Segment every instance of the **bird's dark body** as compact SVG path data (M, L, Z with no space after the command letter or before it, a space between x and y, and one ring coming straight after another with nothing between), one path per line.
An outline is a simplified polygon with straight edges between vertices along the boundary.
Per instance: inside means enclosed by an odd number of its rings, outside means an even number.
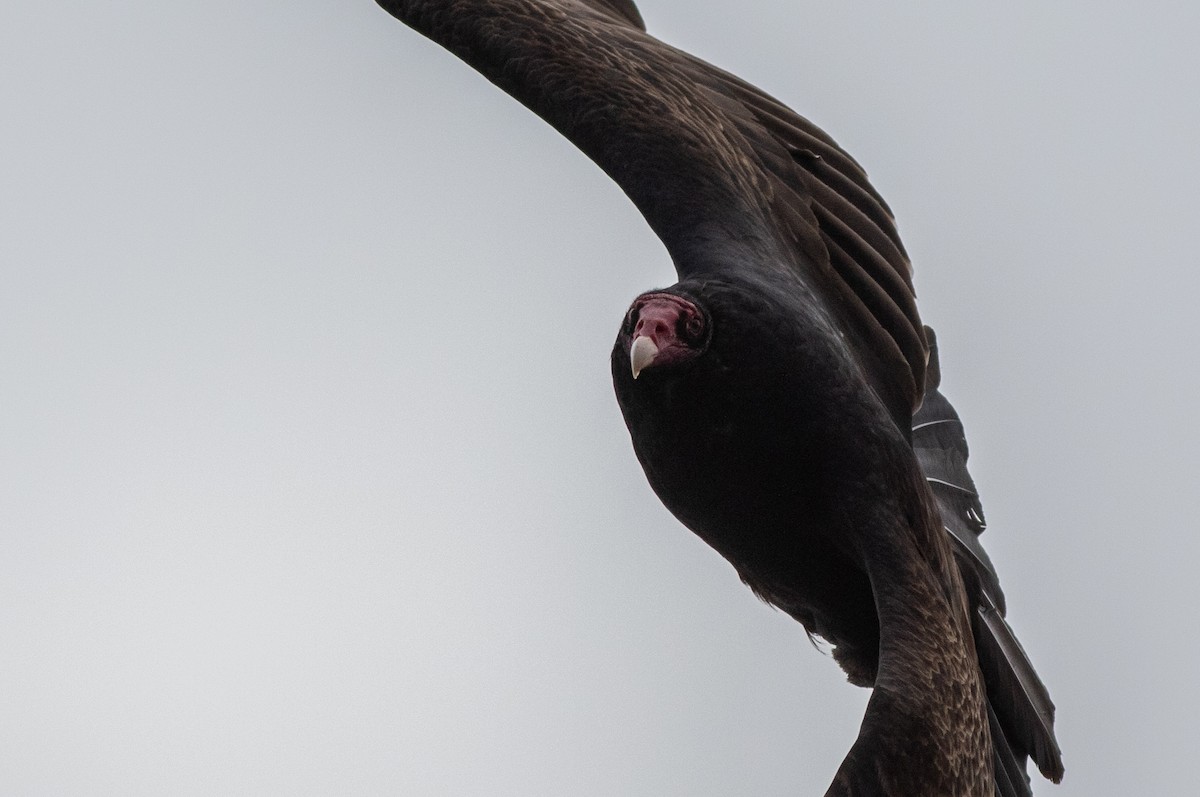
M871 518L855 516L855 507L878 507L876 496L894 496L888 470L916 465L902 461L906 443L899 433L863 437L863 429L884 429L885 412L847 358L845 346L807 290L782 278L777 290L767 294L757 285L715 280L685 281L669 290L695 300L712 314L707 356L671 375L648 371L635 381L628 366L628 330L623 329L613 350L612 366L615 390L637 454L652 488L675 517L723 555L756 593L802 622L808 630L841 647L841 654L862 652L860 667L871 669L878 645L878 622L868 578L859 565L859 528Z
M998 577L981 545L982 509L966 466L967 445L958 416L940 391L936 343L917 312L911 269L890 211L859 165L824 132L760 89L648 35L633 0L379 0L388 11L462 58L569 138L620 185L667 247L681 281L635 299L613 349L613 383L637 456L652 487L672 513L729 561L753 591L835 645L834 654L853 682L875 689L857 738L826 797L1031 797L1026 759L1056 782L1063 775L1049 696L1008 624Z
M847 339L815 290L782 271L748 278L690 278L654 295L668 294L689 300L707 313L707 333L694 360L632 376L629 365L633 310L620 331L612 355L614 387L637 454L651 486L671 512L730 562L742 579L761 597L835 645L835 656L854 682L876 687L875 703L890 706L888 722L863 725L872 767L886 759L885 752L903 757L884 769L926 773L908 789L895 781L886 794L985 794L992 778L986 715L981 712L983 684L975 667L958 576L945 538L932 532L928 493L905 429L895 425L885 403L872 388ZM887 612L894 651L884 683L880 683L881 607ZM909 678L948 674L935 702L905 686ZM891 738L902 728L930 744L926 751L880 745L880 737ZM851 766L829 794L869 794ZM935 739L954 735L958 758L948 762L931 753L946 748Z

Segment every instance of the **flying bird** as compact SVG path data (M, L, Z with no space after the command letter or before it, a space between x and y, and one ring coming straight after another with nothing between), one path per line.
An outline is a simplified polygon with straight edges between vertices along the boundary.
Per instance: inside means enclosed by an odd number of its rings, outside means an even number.
M668 510L726 559L755 594L797 620L809 634L827 640L851 682L874 689L857 738L826 796L1021 797L1032 794L1026 761L1056 783L1063 773L1051 699L1005 619L1005 603L996 572L979 540L985 517L966 465L968 451L961 421L940 390L936 339L917 315L910 264L889 209L856 161L812 123L746 82L650 36L632 0L378 0L389 13L454 53L561 132L617 182L665 244L680 281L637 297L622 321L610 361L616 395L645 476Z

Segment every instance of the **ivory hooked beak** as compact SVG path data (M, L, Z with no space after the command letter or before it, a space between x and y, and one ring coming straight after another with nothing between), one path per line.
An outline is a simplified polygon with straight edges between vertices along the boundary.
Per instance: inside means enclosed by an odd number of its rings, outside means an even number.
M659 351L658 347L651 338L643 335L638 337L633 341L630 351L630 356L633 378L636 380L642 370L652 364Z

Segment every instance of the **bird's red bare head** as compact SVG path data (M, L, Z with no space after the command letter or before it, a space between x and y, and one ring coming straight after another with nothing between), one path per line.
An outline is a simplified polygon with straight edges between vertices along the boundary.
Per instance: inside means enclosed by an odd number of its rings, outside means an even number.
M708 322L705 316L693 302L675 294L657 292L642 295L635 300L627 314L626 325L629 342L629 357L633 376L636 380L643 370L687 362L693 359L703 351L708 337Z

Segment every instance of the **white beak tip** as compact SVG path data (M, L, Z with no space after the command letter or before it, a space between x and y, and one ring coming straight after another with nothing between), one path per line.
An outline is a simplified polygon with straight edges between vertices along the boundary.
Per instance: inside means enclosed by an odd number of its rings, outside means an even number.
M652 339L644 335L636 338L631 345L630 356L632 375L635 381L642 370L652 364L659 351Z

